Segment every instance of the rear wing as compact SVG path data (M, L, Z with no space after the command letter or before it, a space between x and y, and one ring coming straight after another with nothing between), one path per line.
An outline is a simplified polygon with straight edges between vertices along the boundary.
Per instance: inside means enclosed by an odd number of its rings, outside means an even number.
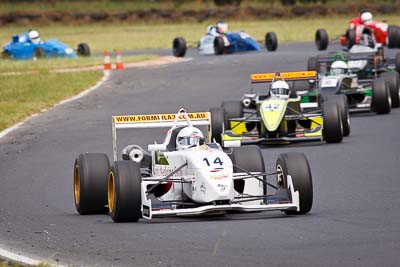
M275 80L279 80L283 78L286 81L292 81L309 80L313 80L317 78L317 72L315 71L301 71L297 72L288 72L274 73L270 73L252 74L251 77L251 83L269 83Z
M158 128L173 128L181 126L207 126L207 140L210 140L211 122L211 117L210 112L203 112L187 113L184 109L180 109L178 113L174 114L158 114L136 115L118 115L112 117L112 128L113 150L113 158L116 162L118 153L117 148L117 129Z
M331 63L338 60L344 61L348 61L365 60L369 62L373 62L378 59L382 60L382 56L378 55L374 52L356 53L340 53L321 55L317 56L317 59L318 63Z

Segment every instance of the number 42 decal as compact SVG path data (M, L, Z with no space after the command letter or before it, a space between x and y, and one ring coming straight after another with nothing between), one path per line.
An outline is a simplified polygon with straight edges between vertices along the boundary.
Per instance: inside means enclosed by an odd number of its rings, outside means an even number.
M218 164L222 166L223 164L223 163L219 157L216 157L213 162L213 164ZM208 165L206 166L211 166L209 161L208 158L203 158L203 161Z

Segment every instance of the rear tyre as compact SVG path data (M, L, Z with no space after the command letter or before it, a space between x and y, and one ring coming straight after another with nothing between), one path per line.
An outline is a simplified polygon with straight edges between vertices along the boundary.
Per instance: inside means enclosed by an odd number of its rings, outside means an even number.
M400 101L399 78L399 74L396 72L385 72L381 74L380 77L385 79L387 84L387 86L389 89L390 94L392 103L391 107L394 108L396 108L400 106Z
M78 43L77 50L77 55L80 56L87 57L91 55L90 49L88 44L86 43L80 43L79 45Z
M186 42L184 38L180 37L176 37L173 41L173 45L172 43L173 49L173 55L176 57L184 57L186 53L187 49Z
M386 81L382 78L379 78L374 80L373 84L372 101L372 110L373 110L378 114L385 114L390 113L391 109L391 102L390 93L388 89Z
M141 181L140 164L132 161L116 161L112 167L108 179L108 201L109 213L114 222L137 222L142 217L141 208Z
M222 55L224 52L225 48L225 44L223 38L220 36L218 36L214 38L214 51L216 55Z
M80 154L76 159L74 165L73 186L74 184L74 198L75 206L79 214L83 215L90 214L103 214L107 213L107 182L110 166L108 158L106 154L92 153L88 153L84 154Z
M33 54L35 59L40 59L45 58L45 50L41 47L37 47L34 49L34 53Z
M356 42L356 34L354 29L348 29L346 32L346 45L349 50Z
M211 141L216 140L214 141L222 145L221 135L222 135L225 122L225 113L223 109L224 108L212 108L210 109L211 117Z
M336 102L323 102L322 104L323 126L323 136L326 142L329 143L338 143L342 141L343 137L343 125L341 119L340 112L338 106Z
M225 120L224 118L225 124L225 129L229 130L231 129L229 119L234 118L239 118L243 117L243 110L242 103L238 101L224 101L221 106L225 113Z
M329 40L328 35L326 31L326 30L321 28L316 31L315 38L315 43L319 51L320 50L326 50L328 46Z
M277 49L278 45L278 40L276 34L273 32L267 32L265 36L265 46L268 51L275 51Z
M310 71L314 71L318 72L320 71L318 61L318 57L309 57L307 63L307 70Z
M400 53L397 53L395 59L395 67L397 72L400 73Z
M350 121L349 111L348 106L347 97L344 95L333 95L329 97L325 100L337 103L339 110L343 127L343 136L349 136L351 132Z
M313 202L313 190L312 177L309 165L307 159L303 153L297 153L294 152L290 153L286 153L280 154L277 160L276 167L277 172L276 177L278 188L288 188L287 175L290 175L292 179L294 190L299 192L299 201L300 207L299 211L289 210L284 211L286 214L291 215L306 214L311 210Z
M387 44L388 48L399 48L400 46L400 27L392 25L391 24L388 28L387 33L388 42Z
M265 165L262 153L259 147L252 145L248 146L241 147L233 148L232 153L229 155L234 165L233 170L234 173L243 173L243 170L250 172L260 172L265 173ZM237 192L242 194L245 186L245 180L234 180L234 187ZM263 186L264 195L268 194L267 193L267 188L265 182ZM263 179L266 183L266 176L263 176Z

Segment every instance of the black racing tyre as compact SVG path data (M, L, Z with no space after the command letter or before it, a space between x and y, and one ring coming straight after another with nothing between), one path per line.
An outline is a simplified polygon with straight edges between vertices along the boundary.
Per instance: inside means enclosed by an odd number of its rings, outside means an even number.
M291 210L286 210L285 213L290 215L305 214L311 210L313 202L313 188L312 177L309 164L307 159L303 153L293 152L287 153L280 154L277 160L276 167L277 174L276 175L277 186L282 188L288 188L287 175L290 175L292 179L294 190L299 192L299 211Z
M346 32L346 45L349 50L356 42L356 34L354 29L348 29Z
M80 56L87 57L91 55L91 53L89 45L86 43L79 43L77 47L77 55Z
M388 42L387 44L388 48L400 48L400 27L392 25L391 24L388 28L387 33Z
M246 171L249 172L260 172L265 173L265 165L263 156L261 151L259 147L254 145L246 146L231 149L233 153L229 154L233 164L233 173L242 173ZM234 187L237 192L241 194L243 192L245 184L245 180L234 180ZM265 196L267 193L267 188L265 183L263 189ZM266 183L266 176L263 176L263 179Z
M214 38L214 51L216 55L222 55L224 52L225 48L225 44L223 38L220 36L218 36Z
M318 57L309 57L307 63L307 70L310 71L314 71L319 72L320 70L318 61Z
M400 106L400 90L399 73L395 72L385 72L380 75L380 77L385 79L390 93L392 103L391 108L396 108Z
M78 156L75 161L74 166L73 184L74 188L74 198L75 206L79 214L83 215L90 214L105 214L109 210L106 208L107 202L107 182L110 166L108 158L106 154L94 153L85 153Z
M225 124L225 129L229 130L231 129L229 121L229 119L234 118L242 118L243 116L243 107L241 102L239 101L224 101L221 106L223 109L225 113L225 120L224 118Z
M173 41L173 55L177 57L184 57L186 53L187 49L186 42L184 38L180 37L176 37Z
M329 40L328 35L326 30L322 28L321 28L317 30L315 36L315 43L319 51L320 50L326 50L328 46L329 42Z
M11 59L12 58L11 54L6 51L2 51L1 54L1 59Z
M395 67L397 72L400 73L400 53L397 53L395 57Z
M33 57L34 55L34 58L38 59L45 58L46 54L45 56L45 50L41 47L36 47L34 50Z
M326 101L331 101L337 103L339 110L343 127L343 136L349 136L351 132L350 121L350 120L347 97L344 95L331 95L326 98Z
M221 135L222 135L224 129L225 121L225 113L223 108L212 108L210 109L211 117L211 141L216 140L214 141L222 145Z
M322 105L323 127L323 136L326 142L329 143L338 143L342 141L343 137L343 126L338 106L336 102L323 102Z
M275 33L273 32L267 32L265 36L265 46L268 51L275 51L277 49L278 45L278 39Z
M121 160L114 163L109 174L108 181L108 201L109 213L114 222L136 222L142 217L141 206L141 179L140 164L132 161Z
M372 110L373 110L378 114L385 114L390 113L391 109L391 102L390 93L385 79L381 78L379 78L374 80L373 84L372 97Z

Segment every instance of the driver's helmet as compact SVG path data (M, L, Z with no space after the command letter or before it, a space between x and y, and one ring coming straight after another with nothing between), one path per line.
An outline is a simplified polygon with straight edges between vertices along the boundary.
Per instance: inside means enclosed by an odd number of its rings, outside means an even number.
M178 150L182 150L186 149L190 147L204 144L204 135L198 128L190 126L182 129L178 134L176 138L176 149Z
M222 21L218 21L216 25L218 33L220 33L224 34L228 33L228 24Z
M277 96L280 98L288 98L290 93L290 91L288 83L282 80L280 80L272 83L270 91L271 95L276 96Z
M346 62L342 61L336 61L332 63L330 71L332 75L333 73L334 75L338 74L345 74L347 72L348 68L348 66Z
M36 44L40 43L40 36L38 32L39 31L31 30L30 30L28 34L29 38L32 43Z
M372 13L367 11L368 12L363 12L360 17L361 17L361 21L363 24L368 23L372 21L373 17Z

